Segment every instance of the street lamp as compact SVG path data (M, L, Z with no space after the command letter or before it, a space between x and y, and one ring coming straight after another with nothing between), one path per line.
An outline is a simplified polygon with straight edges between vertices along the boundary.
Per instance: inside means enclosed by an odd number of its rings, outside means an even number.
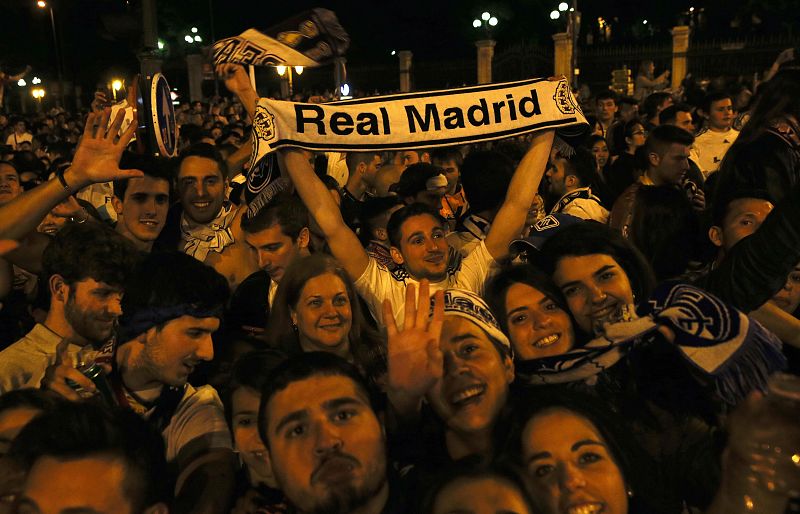
M27 85L26 81L24 79L20 78L17 83L17 84L19 87L23 87Z
M123 87L123 81L119 79L113 79L111 84L114 100L115 102L117 99L117 92L121 90Z
M59 88L59 103L63 105L64 85L62 78L62 68L59 45L57 35L53 8L47 4L46 0L38 0L36 4L38 8L42 9L47 8L49 9L55 51L57 64L57 69Z
M32 79L32 84L37 85L35 84L39 84L43 81L38 77L34 76Z
M497 17L493 16L489 11L485 11L481 14L480 19L477 18L473 20L472 25L475 29L479 29L483 28L486 32L487 38L491 40L491 28L497 26L499 22Z

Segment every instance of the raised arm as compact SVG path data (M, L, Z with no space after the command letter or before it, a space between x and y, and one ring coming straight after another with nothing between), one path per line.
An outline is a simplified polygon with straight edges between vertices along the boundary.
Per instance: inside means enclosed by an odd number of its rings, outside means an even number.
M339 208L334 201L328 189L316 175L310 163L306 152L296 149L280 150L279 159L282 169L287 172L305 205L320 227L330 247L332 254L342 265L353 280L357 280L365 271L369 262L369 257L354 232L345 224Z
M515 171L509 185L505 200L492 223L490 230L485 240L485 244L489 252L495 260L502 259L508 255L508 248L512 240L520 235L529 209L538 190L539 184L545 172L554 136L554 130L546 130L535 134L528 150Z
M255 110L258 99L258 94L253 88L249 78L246 72L242 66L237 64L222 64L217 66L216 70L219 76L224 79L225 84L229 91L237 96L245 108L251 120L255 119Z

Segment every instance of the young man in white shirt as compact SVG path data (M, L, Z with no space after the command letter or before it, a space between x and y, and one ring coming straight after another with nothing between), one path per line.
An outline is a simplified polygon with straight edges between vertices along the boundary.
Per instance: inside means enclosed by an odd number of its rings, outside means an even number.
M731 97L725 92L716 92L706 96L701 110L706 120L706 127L697 134L690 156L691 160L697 163L705 178L717 171L728 149L735 141L740 133L732 127L735 116Z

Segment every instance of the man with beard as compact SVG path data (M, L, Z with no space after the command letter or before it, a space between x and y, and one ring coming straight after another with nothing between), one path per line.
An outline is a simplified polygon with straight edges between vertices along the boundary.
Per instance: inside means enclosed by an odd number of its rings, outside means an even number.
M166 460L177 472L173 508L178 513L227 513L233 490L235 458L221 402L215 389L207 385L195 388L188 383L188 377L198 365L212 360L214 355L212 334L218 330L228 293L227 283L219 273L188 256L175 251L150 254L137 265L126 283L118 332L118 344L114 358L116 365L107 380L113 399L105 399L140 415L162 434L166 447ZM97 385L77 371L66 357L66 344L60 344L56 362L47 369L43 385L71 400L81 400L81 395L72 388L72 381L90 394L98 392Z
M226 165L220 154L212 145L201 143L191 147L182 155L178 170L177 185L182 211L180 218L181 239L179 249L210 266L225 277L232 290L258 268L254 256L244 239L240 222L247 209L245 205L238 207L226 199L227 176Z
M607 223L609 211L603 207L599 198L593 194L592 188L601 180L595 171L595 162L593 157L586 148L577 148L571 157L565 157L556 151L551 152L550 166L546 174L548 181L548 192L555 203L549 214L564 213L584 219Z
M99 347L110 339L117 319L120 314L123 285L136 257L136 252L130 243L109 228L96 224L71 224L60 231L44 251L42 285L49 288L50 308L44 323L38 324L24 337L0 353L0 393L25 387L38 387L47 368L56 357L56 347L62 341L66 342L68 353L73 356L87 346Z
M334 355L322 352L309 352L293 358L277 369L263 389L259 412L259 433L269 451L276 480L290 503L299 513L358 514L385 514L406 512L404 499L397 484L388 482L384 431L373 407L373 399L364 380L353 365Z

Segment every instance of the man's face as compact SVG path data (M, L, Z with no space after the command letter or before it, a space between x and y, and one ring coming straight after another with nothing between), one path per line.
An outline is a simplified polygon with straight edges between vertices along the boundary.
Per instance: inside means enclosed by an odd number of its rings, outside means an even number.
M235 390L231 398L231 414L232 434L236 450L239 454L247 469L252 484L263 483L273 488L277 488L273 473L269 454L259 436L257 427L259 406L261 393L245 385Z
M671 143L665 153L653 162L653 156L658 155L652 152L650 156L651 171L650 176L657 185L676 185L681 183L689 168L688 162L690 151L688 146L677 143Z
M65 319L76 333L91 343L100 343L105 341L111 336L116 320L122 313L121 307L122 289L90 278L88 278L69 285L64 284L67 289L67 298L64 309Z
M61 514L68 513L119 514L133 514L132 506L124 488L127 472L125 464L119 459L110 456L95 455L91 456L65 459L48 456L41 457L35 462L26 478L20 498L20 502L17 512L21 514Z
M602 99L597 101L596 106L598 120L606 124L612 121L617 111L617 106L615 100L608 98L610 99Z
M369 163L365 163L366 167L365 171L363 175L365 182L371 186L374 186L375 178L379 169L382 167L383 163L380 155L375 154Z
M623 122L627 122L637 117L638 113L638 104L623 103L619 109L620 118Z
M546 176L548 180L548 192L554 199L558 199L566 193L566 181L565 160L554 152L551 156L550 164L546 172Z
M403 166L407 167L413 164L421 162L430 162L429 154L426 152L419 152L412 150L398 152L396 158L397 164Z
M446 194L451 195L455 194L460 177L460 171L456 162L453 159L444 161L440 160L435 160L433 164L439 167L443 170L448 182L447 187Z
M167 180L146 176L128 179L123 202L115 202L115 209L120 216L120 221L123 225L123 235L139 241L150 242L155 240L161 232L165 223L169 206L169 184Z
M335 376L314 376L291 383L271 398L264 409L267 442L276 479L289 501L301 512L352 512L386 489L386 471L385 440L383 430L365 394L349 377Z
M440 349L444 358L444 366L442 378L436 383L427 396L429 403L438 416L449 428L457 433L464 434L491 429L507 397L509 384L513 381L514 375L513 365L510 358L502 357L484 331L472 322L459 316L446 316L440 339Z
M790 314L794 313L800 305L800 266L797 266L789 275L784 286L771 300L777 307Z
M225 183L218 165L214 160L203 157L192 156L185 159L181 164L178 175L178 190L182 206L187 216L196 223L204 224L213 220L218 214L223 204L225 197Z
M682 111L677 111L674 125L683 129L692 134L695 132L695 127L693 123L692 117L690 112Z
M401 238L399 252L393 247L392 255L397 264L403 264L412 277L418 279L427 278L432 281L440 281L446 276L447 258L449 247L445 238L445 230L438 220L427 214L421 214L406 219L401 226Z
M711 103L708 115L708 119L710 128L721 131L729 129L732 125L734 117L733 106L732 102L730 98L725 98Z
M773 204L766 200L755 198L741 198L730 202L721 227L712 227L712 242L728 251L742 239L754 233L761 225L773 208Z
M26 129L26 125L24 121L20 121L15 124L15 131L20 134L24 133Z
M217 317L197 318L188 314L168 322L160 328L154 326L145 333L144 348L142 354L142 362L151 380L156 380L162 384L179 387L184 385L198 363L202 361L210 361L214 357L212 335L219 327L220 321Z
M256 251L259 268L265 270L273 281L279 283L283 276L287 267L293 262L308 245L308 229L303 229L296 240L292 240L292 238L284 233L280 224L276 223L267 229L253 233L245 232L245 241Z
M22 191L20 184L19 176L16 170L11 166L4 164L0 164L0 205L1 205L10 201L19 195Z

